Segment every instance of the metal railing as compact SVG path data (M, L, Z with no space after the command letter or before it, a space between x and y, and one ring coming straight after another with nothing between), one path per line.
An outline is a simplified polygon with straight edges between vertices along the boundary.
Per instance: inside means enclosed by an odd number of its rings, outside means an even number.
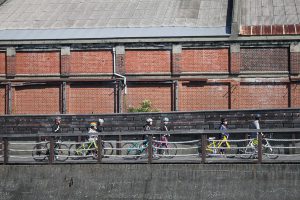
M177 130L168 132L171 136L168 141L162 141L160 136L167 132L155 131L141 131L115 132L99 133L98 140L92 141L86 141L84 138L89 134L76 133L54 134L50 133L40 134L4 134L0 135L0 162L4 164L17 163L46 164L65 163L83 163L87 162L102 163L217 163L221 162L240 163L259 163L270 162L274 163L293 162L300 163L300 128L286 128L284 129L242 129L226 130L230 135L229 139L224 141L222 138L217 138L223 131L215 130ZM260 134L255 138L248 138L248 135L254 132L260 132L271 137L264 137ZM150 137L146 140L141 139L147 134L155 137ZM56 137L64 138L64 140L55 140Z

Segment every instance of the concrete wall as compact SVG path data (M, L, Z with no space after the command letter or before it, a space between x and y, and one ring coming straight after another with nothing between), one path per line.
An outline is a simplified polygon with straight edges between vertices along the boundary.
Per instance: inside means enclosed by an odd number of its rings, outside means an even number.
M175 130L198 129L218 129L221 117L226 117L228 120L230 129L244 128L248 128L256 113L260 113L262 116L261 128L300 128L300 109L272 109L270 110L246 110L214 111L192 112L181 112L159 113L142 113L120 114L92 115L62 115L62 123L61 125L64 133L69 132L79 132L86 133L89 127L90 122L97 121L99 117L105 119L104 129L106 132L115 131L127 131L142 130L145 120L149 117L153 118L154 122L154 128L158 130L161 124L161 120L165 117L169 118ZM0 116L0 133L17 133L21 134L26 133L45 133L50 132L56 115L12 115L10 116Z
M277 164L275 165L268 164L262 165L230 164L211 165L162 164L164 165L155 164L151 165L143 164L128 165L128 164L113 165L107 164L100 165L94 164L88 165L49 165L41 166L37 165L27 166L0 166L0 195L1 199L10 200L17 199L30 200L73 199L71 200L92 199L160 199L165 200L170 199L174 200L185 199L189 200L210 199L241 199L245 200L260 199L270 199L274 200L291 199L299 199L300 193L299 187L300 181L300 164L286 165Z

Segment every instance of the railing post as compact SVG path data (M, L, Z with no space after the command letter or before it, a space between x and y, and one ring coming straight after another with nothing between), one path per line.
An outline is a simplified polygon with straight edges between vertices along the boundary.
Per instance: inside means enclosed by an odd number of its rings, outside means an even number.
M100 136L98 136L97 145L97 149L98 153L97 162L100 163L102 162L102 157L105 155L102 155L102 147L103 149L102 144L102 137Z
M50 137L50 142L49 157L49 164L53 164L54 160L54 155L55 157L54 152L54 137Z
M8 138L3 138L4 145L3 154L4 157L3 162L4 165L8 163L9 154L8 156L9 152L8 141Z
M207 140L207 134L202 134L201 137L201 162L203 165L206 161L206 156Z
M116 153L117 155L121 155L122 151L120 150L121 146L121 143L120 142L122 141L122 137L123 136L119 135L116 145L117 150Z
M153 146L152 148L153 143L153 139L150 135L148 138L149 142L148 140L148 148L147 146L148 150L147 148L148 152L148 163L151 164L152 163L153 155Z
M262 149L262 135L260 132L258 135L258 163L261 164L262 162L262 152L263 154Z

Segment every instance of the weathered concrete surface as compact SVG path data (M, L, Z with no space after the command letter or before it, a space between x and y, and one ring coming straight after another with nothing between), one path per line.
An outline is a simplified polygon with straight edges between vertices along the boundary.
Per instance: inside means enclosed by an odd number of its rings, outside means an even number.
M244 200L261 199L267 200L300 199L300 194L299 186L300 182L300 164L279 164L273 165L269 164L261 165L231 164L208 165L194 164L155 164L151 165L145 164L123 164L116 165L104 164L100 165L94 164L86 165L32 165L25 166L17 165L0 167L0 199L10 200L12 199L33 200L70 199L74 200L89 199L176 199L183 199L194 200L205 199L240 199Z

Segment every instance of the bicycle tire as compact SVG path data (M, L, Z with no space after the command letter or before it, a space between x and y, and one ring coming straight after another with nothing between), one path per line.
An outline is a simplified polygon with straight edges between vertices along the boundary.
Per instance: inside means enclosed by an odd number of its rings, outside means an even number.
M47 152L49 155L49 151L46 145L38 144L36 144L33 148L32 152L32 156L35 161L43 161L48 157Z
M85 157L84 153L84 151L86 155L86 151L82 148L82 146L81 144L78 148L77 146L79 145L73 144L71 146L70 144L69 151L69 158L73 159L74 160L82 159L83 157L84 155Z
M279 155L275 153L273 149L272 150L270 146L266 146L268 147L264 147L264 155L265 155L270 159L276 159L280 156Z
M55 151L55 160L64 162L65 161L69 158L70 154L70 151L67 145L65 144L58 144L54 151Z
M112 155L114 153L113 146L111 142L104 142L102 145L102 156Z
M140 155L140 151L139 148L141 147L137 147L137 145L133 143L126 143L122 146L123 147L121 148L125 150L122 150L122 155L124 154L125 155L131 156L126 158L131 158L136 159L139 157L134 155ZM137 148L139 149L136 149Z
M241 156L241 158L245 159L249 159L253 157L254 157L255 153L255 148L253 146L247 145L246 148L245 148L240 156Z

